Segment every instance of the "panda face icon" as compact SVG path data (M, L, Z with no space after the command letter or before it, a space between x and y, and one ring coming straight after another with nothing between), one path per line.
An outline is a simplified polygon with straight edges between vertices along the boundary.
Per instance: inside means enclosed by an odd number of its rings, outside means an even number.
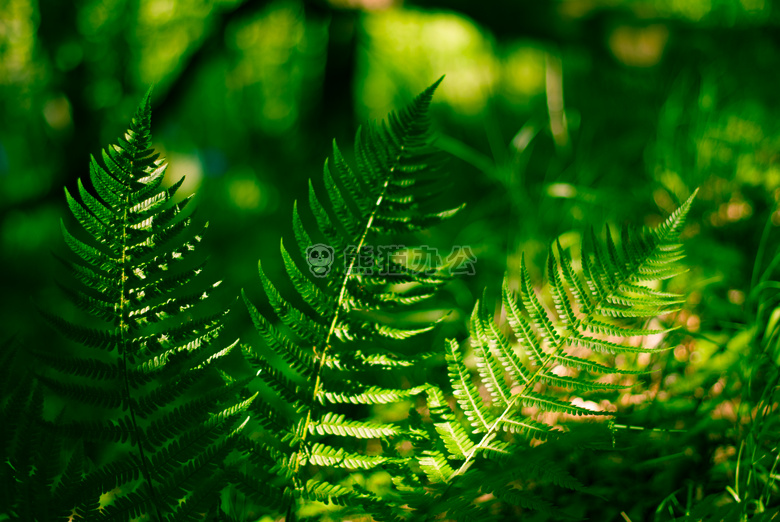
M312 273L316 277L324 277L330 272L334 257L334 249L328 245L322 244L316 244L307 248L306 255L306 259Z

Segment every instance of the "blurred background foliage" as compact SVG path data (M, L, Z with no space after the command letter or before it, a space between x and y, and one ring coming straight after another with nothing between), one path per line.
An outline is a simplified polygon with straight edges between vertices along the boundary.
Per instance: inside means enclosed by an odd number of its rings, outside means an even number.
M548 242L558 236L565 247L578 244L587 226L656 225L698 186L700 193L685 233L691 271L672 285L691 294L686 312L674 319L684 327L666 354L638 362L657 371L617 401L633 425L680 429L684 432L620 431L618 452L562 456L576 474L610 500L596 503L589 497L557 500L594 520L670 520L713 493L718 503L743 502L737 473L756 404L748 402L750 386L777 357L756 356L761 319L750 300L751 279L763 229L766 266L780 238L780 97L780 5L769 0L562 0L538 2L450 0L81 0L1 0L0 13L0 330L6 338L18 333L23 344L56 347L60 342L35 314L37 305L67 317L77 314L54 286L59 269L49 252L62 252L58 220L69 220L62 191L87 174L88 159L121 133L147 86L154 84L154 145L169 159L171 180L186 174L185 192L198 191L199 219L210 222L205 244L210 263L206 277L223 279L221 306L229 305L242 287L255 302L264 302L255 267L259 257L272 280L284 280L278 248L280 236L290 245L292 201L305 201L308 177L320 188L322 163L335 137L349 156L356 126L403 104L442 74L447 76L434 101L433 114L441 148L451 154L452 204L468 203L458 218L413 240L448 250L453 245L469 245L477 258L476 273L454 282L434 305L451 312L439 333L423 339L420 349L439 349L443 335L467 336L464 319L485 286L494 298L503 273L516 274L523 251L539 279ZM234 333L255 342L247 314L237 305L232 317ZM777 499L771 471L764 484ZM770 395L769 412L776 411L777 401Z

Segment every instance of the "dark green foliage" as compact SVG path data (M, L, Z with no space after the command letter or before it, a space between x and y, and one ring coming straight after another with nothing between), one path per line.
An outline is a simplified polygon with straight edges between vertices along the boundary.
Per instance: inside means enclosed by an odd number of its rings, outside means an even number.
M466 473L449 490L507 520L545 520L545 510L512 509L498 495L550 500L573 516L586 520L646 522L770 518L780 505L777 475L778 393L776 249L780 241L780 132L777 92L780 56L778 4L764 1L514 2L236 0L213 2L7 0L0 5L0 341L18 332L19 362L0 371L5 406L28 370L67 386L97 389L112 370L110 354L65 341L42 324L34 303L84 328L102 328L99 318L82 315L52 281L88 293L52 271L51 249L62 254L59 218L69 213L60 186L81 202L77 180L88 175L89 153L121 136L148 82L155 82L154 133L175 170L188 174L177 196L199 184L198 206L211 224L196 253L210 259L200 278L224 281L217 293L231 298L241 286L272 326L299 341L277 318L257 281L256 259L286 301L306 314L312 311L290 285L278 250L280 237L297 268L311 279L289 226L293 198L313 241L322 241L305 192L309 176L332 222L338 219L320 172L333 137L352 167L354 122L379 117L411 98L440 72L448 72L431 105L440 147L451 156L442 208L469 204L455 219L395 243L471 246L478 258L476 274L453 280L418 308L389 314L381 298L364 304L359 320L415 329L452 310L435 330L400 343L358 347L362 355L386 349L409 358L424 351L436 354L410 366L352 371L348 378L380 388L411 389L428 381L442 390L439 413L428 410L425 392L400 403L352 404L350 390L325 391L344 401L324 410L313 441L389 460L367 471L302 465L300 477L327 480L351 491L357 485L379 495L403 517L400 484L428 483L418 466L402 467L416 453L459 450L437 441L445 412L461 422L473 445L479 442L449 386L442 337L456 338L462 360L488 410L500 414L475 362L483 351L466 339L472 310L496 323L527 369L533 364L515 340L503 309L500 284L505 271L523 316L520 261L523 252L539 300L549 312L557 313L549 286L541 287L549 239L557 237L580 271L580 233L593 225L608 255L603 227L608 222L619 251L621 225L657 225L700 186L684 230L687 272L655 288L689 295L683 310L641 326L653 329L678 328L648 341L669 350L650 354L572 354L588 363L628 369L597 380L631 388L593 391L558 388L543 382L535 391L583 407L619 411L612 431L595 438L582 436L585 426L606 428L611 417L521 411L555 431L524 453L571 474L602 497L552 485L531 474L490 495L465 495ZM115 390L75 402L40 382L26 385L30 393L16 419L40 412L44 434L59 433L61 471L81 444L86 471L104 471L130 449L126 426L105 427L106 404L117 404ZM231 314L222 339L248 342L284 378L298 385L297 371L254 336L250 315ZM235 520L256 522L265 514L233 490L221 498ZM300 518L364 520L313 502L299 502ZM251 385L264 407L278 409L285 427L291 413L258 378ZM57 367L72 368L73 354L93 359L76 377L43 367L32 353L41 352ZM475 457L473 482L501 476L502 461ZM249 374L236 348L218 366L240 381ZM199 317L220 313L226 302L218 295L195 308ZM168 413L204 390L196 384L159 412ZM521 446L527 434L501 432L495 440ZM24 514L44 519L42 493ZM84 243L89 236L66 215L69 232ZM0 492L0 512L5 512L16 485ZM491 349L504 379L510 378L497 347ZM371 360L395 364L394 355L381 353ZM404 421L409 401L420 419ZM80 445L61 436L90 434ZM88 179L82 179L90 195L100 197ZM358 429L352 422L371 423L371 429ZM261 434L251 423L244 435ZM582 438L563 440L560 430ZM560 367L554 377L572 377ZM154 444L169 433L159 429ZM462 459L445 459L456 468Z
M738 377L745 389L740 393L742 424L735 441L739 449L735 465L736 471L733 483L727 486L724 492L710 495L694 506L689 515L678 520L743 520L749 517L753 520L776 520L780 515L780 508L773 501L780 491L780 445L780 419L777 414L777 404L780 397L780 330L777 305L780 293L777 268L780 263L780 249L775 251L764 267L763 256L771 225L771 220L765 227L761 245L756 257L744 328L735 336L746 337L746 353L740 365Z
M72 235L63 224L64 240L76 256L62 260L74 277L64 288L72 300L91 320L81 324L44 312L44 317L79 348L72 354L39 350L35 353L48 370L37 372L37 379L56 394L93 407L90 421L65 417L49 428L57 440L65 436L111 444L113 459L96 469L88 469L78 486L78 503L66 507L78 509L87 519L130 520L144 515L153 520L202 520L202 514L218 508L219 492L226 483L223 462L247 416L244 412L251 400L237 402L237 384L224 384L214 364L236 344L224 348L217 341L225 313L203 318L196 312L217 284L207 285L194 281L203 266L193 262L193 254L201 238L188 215L181 213L192 198L174 199L183 179L166 188L163 183L167 164L151 150L150 117L150 91L141 103L125 136L102 153L102 165L93 158L90 164L90 177L96 197L80 181L78 199L66 191L68 205L86 234ZM40 392L35 392L27 405L27 395L20 396L19 403L39 411L30 422L40 422ZM107 504L99 510L99 497L111 491ZM71 462L68 469L82 465Z
M69 450L54 430L54 425L43 421L43 394L41 388L25 370L20 376L11 373L20 370L16 355L17 344L10 341L3 344L0 360L0 445L5 456L0 469L0 518L15 520L63 520L70 516L76 506L82 503L78 500L79 486L84 466L84 457L81 445L77 445L75 450Z
M555 460L561 450L611 449L616 440L612 422L574 423L574 419L614 415L584 407L575 397L609 397L644 372L614 365L614 356L654 351L627 339L667 333L675 328L650 328L650 318L680 311L685 296L662 291L658 283L684 271L678 238L695 193L656 228L640 231L625 229L618 242L607 228L605 248L591 230L577 265L557 241L547 252L549 300L537 291L523 260L517 283L507 275L501 290L501 314L494 316L483 299L474 306L469 325L477 377L472 373L469 356L455 339L446 341L443 369L435 352L416 353L409 339L433 330L437 321L428 313L424 324L399 325L392 313L417 308L452 279L449 263L419 263L399 241L453 215L458 209L441 210L437 205L448 183L430 132L429 104L440 79L403 110L357 132L354 169L333 143L333 158L325 163L322 192L309 183L308 214L293 210L294 249L281 245L282 260L294 293L278 289L260 266L260 278L269 306L258 308L243 296L262 344L240 344L254 375L240 379L217 365L235 346L218 343L225 313L205 317L196 311L216 285L202 285L196 280L203 266L193 254L201 238L184 209L190 199L174 199L182 180L164 188L165 163L151 151L149 94L142 102L124 139L91 162L92 195L80 182L78 199L66 193L68 205L85 231L73 235L63 226L64 239L75 255L62 260L74 277L63 289L87 317L79 322L42 312L76 347L76 351L33 350L41 364L34 376L3 385L1 445L8 455L0 476L10 519L63 519L74 513L85 520L245 520L252 514L283 515L288 522L322 511L319 502L339 506L335 517L368 516L375 520L505 520L535 512L543 519L570 517L570 510L537 491L541 484L592 497L599 492ZM410 414L403 421L383 422L367 409L393 403ZM67 407L53 422L44 415L44 388L66 400ZM775 429L770 421L755 424L755 446L770 456L776 453L757 442ZM453 401L440 389L434 372L445 373L453 389ZM358 482L354 476L387 476L383 488ZM771 478L775 469L764 467L752 473ZM13 367L0 361L0 373ZM81 405L91 418L77 415Z

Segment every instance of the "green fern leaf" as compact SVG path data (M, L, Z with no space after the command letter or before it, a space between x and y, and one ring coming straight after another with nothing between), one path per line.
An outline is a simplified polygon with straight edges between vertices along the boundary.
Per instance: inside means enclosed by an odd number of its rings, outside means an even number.
M149 91L141 103L124 137L101 153L102 164L93 157L90 163L90 177L96 196L79 180L77 196L66 191L66 202L83 231L75 235L62 225L65 242L72 252L71 259L61 259L74 276L76 287L65 285L66 295L93 320L88 327L43 312L44 317L67 338L79 345L78 356L37 352L46 371L41 371L37 379L59 395L99 408L99 415L113 418L109 421L59 423L54 431L60 435L115 443L117 460L83 479L80 493L84 513L96 515L99 495L113 488L123 489L102 512L106 519L126 520L143 516L156 520L190 520L199 508L216 505L226 481L218 471L225 456L235 445L235 430L253 398L236 404L233 394L247 382L213 386L222 379L214 365L236 345L222 347L215 341L223 327L224 311L207 317L192 316L217 285L192 284L204 266L191 261L201 239L189 217L182 214L192 197L174 201L183 179L164 187L166 163L151 150L151 108ZM66 487L75 490L76 475L69 471ZM107 327L96 327L95 319Z
M309 425L309 429L310 433L316 433L322 435L334 435L367 439L385 437L396 435L401 431L397 426L368 422L347 420L345 416L328 412L320 420L313 422Z
M449 458L454 459L464 459L466 455L470 452L474 445L466 432L450 410L445 400L443 393L437 388L432 386L427 389L427 404L435 427L448 451Z
M22 369L17 359L18 349L15 341L11 340L0 346L0 392L0 448L4 456L0 469L0 520L64 520L74 513L83 515L89 508L89 503L82 496L84 472L86 466L82 444L70 448L64 442L56 425L43 419L44 395L41 387L27 371L12 375Z
M448 376L453 387L455 397L473 428L475 433L479 433L489 430L491 426L497 419L483 402L471 377L462 359L458 345L454 340L449 340L449 350L447 354L448 368Z
M341 404L375 405L401 401L425 391L425 386L387 388L365 379L372 370L402 373L421 359L417 356L391 357L381 348L429 332L437 322L399 326L377 318L392 310L416 306L432 296L448 278L441 265L423 268L401 261L398 248L382 249L378 237L421 230L452 216L458 209L443 210L435 207L437 192L443 178L436 149L432 145L428 109L438 81L404 109L390 115L386 123L364 125L355 136L355 166L351 168L334 142L332 159L326 160L323 171L324 191L311 180L308 186L307 200L312 219L308 221L297 201L293 209L292 226L297 245L295 249L280 248L285 270L302 305L294 305L260 268L260 279L273 315L263 314L244 296L251 317L265 344L287 367L276 370L261 350L247 347L245 355L258 374L284 406L273 420L260 420L265 427L281 422L284 435L266 434L281 450L278 465L291 468L290 478L280 477L273 486L282 488L287 499L331 498L340 489L321 481L311 490L302 476L304 462L328 468L369 468L390 463L386 457L368 456L353 450L360 439L395 437L405 433L398 425L383 426L348 416L334 408ZM332 448L316 441L319 437L337 435ZM387 285L409 283L410 291L396 292ZM295 516L295 501L284 507L289 521ZM344 493L351 503L365 498Z
M644 281L655 281L672 277L684 270L680 263L682 251L677 239L695 193L658 228L640 233L624 232L622 250L618 248L608 227L605 252L591 230L583 248L581 276L575 272L571 259L559 244L548 250L547 269L554 314L549 313L534 289L524 259L521 264L519 301L513 296L506 279L502 288L502 298L508 322L525 358L518 354L484 305L477 302L471 317L471 339L480 381L490 395L490 401L478 394L479 385L465 365L456 340L447 342L448 374L455 398L466 420L482 438L477 444L460 434L451 415L446 423L434 422L442 445L451 459L460 460L460 467L451 472L439 465L448 461L439 450L426 449L418 459L432 484L447 483L445 504L452 514L457 495L448 495L459 476L474 477L473 464L478 453L499 462L510 462L516 450L496 438L499 431L521 434L526 439L547 440L553 428L534 415L523 414L529 409L538 413L551 412L578 416L612 415L608 412L590 410L566 400L565 389L584 393L617 390L624 386L598 380L588 375L635 374L643 372L612 367L599 362L598 353L640 353L654 350L602 337L606 335L624 338L663 334L673 329L657 329L621 324L612 318L648 318L679 310L684 302L683 296L659 291L640 285ZM487 489L503 500L528 508L549 509L547 504L535 504L532 496L497 485ZM441 415L443 398L429 392L431 416ZM592 355L584 359L568 353L570 348L587 349ZM578 370L569 376L558 371L558 366Z
M422 456L418 460L421 467L427 476L429 481L433 484L448 482L455 471L447 461L446 457L441 452L425 451Z

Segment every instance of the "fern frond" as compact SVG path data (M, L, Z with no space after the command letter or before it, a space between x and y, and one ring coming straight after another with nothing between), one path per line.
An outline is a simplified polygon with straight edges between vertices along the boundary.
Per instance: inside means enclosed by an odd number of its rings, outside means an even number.
M246 382L216 385L222 379L213 364L232 349L214 342L223 327L225 311L210 316L194 315L216 285L204 286L193 281L203 270L191 260L202 238L185 211L192 197L175 201L184 178L165 188L164 183L166 164L151 148L151 107L149 91L140 104L124 137L101 153L102 163L92 157L89 174L96 196L79 180L77 194L65 193L69 208L84 232L71 233L63 223L63 236L73 255L63 261L76 279L64 288L70 299L91 318L102 320L109 327L84 326L43 311L44 317L67 338L79 345L78 356L37 352L44 369L37 379L57 394L97 408L112 421L58 423L55 433L81 439L116 443L116 461L107 463L104 471L85 477L81 497L85 503L84 512L96 514L100 494L119 486L122 490L104 510L105 519L130 520L144 515L158 521L192 519L193 512L205 505L215 506L225 482L213 474L235 443L234 431L241 413L250 407L247 401L236 404L232 395ZM67 478L70 489L76 479Z
M472 466L478 454L500 461L511 459L512 449L495 438L500 431L522 434L523 438L545 440L554 428L538 415L549 412L577 416L609 415L613 413L588 409L567 400L565 389L584 393L617 390L625 387L596 379L601 375L642 373L628 369L615 368L599 361L598 353L638 353L658 350L618 341L626 338L667 333L670 329L651 329L644 326L618 323L613 318L648 318L680 310L684 296L658 291L640 284L644 281L655 281L674 276L684 270L678 236L696 193L656 229L637 233L624 232L622 250L618 248L608 227L605 251L591 231L583 248L581 275L575 272L571 259L558 243L548 251L547 272L554 313L548 311L534 288L524 260L521 264L519 300L512 294L508 278L503 283L502 298L509 325L524 357L516 352L500 326L479 302L475 305L471 320L471 339L480 383L489 392L489 400L479 394L479 384L465 365L457 341L449 340L447 344L448 374L459 409L481 439L477 444L460 432L451 413L447 422L435 424L441 445L460 466L451 472L440 466L446 460L433 450L426 450L419 459L432 483L446 482L448 492L459 476L473 474ZM548 509L546 505L534 505L532 498L513 490L491 488L498 497L524 507ZM442 397L429 391L429 406L432 417L442 414ZM571 349L590 352L588 357L574 356ZM560 367L577 370L568 374L560 372Z
M438 81L400 112L391 114L385 123L364 125L356 134L354 169L334 142L332 159L326 160L323 171L324 192L310 180L306 197L313 227L306 220L297 201L294 207L292 223L297 246L289 251L282 242L280 249L284 267L301 305L292 305L279 286L275 285L259 265L260 279L273 315L264 314L244 297L252 320L266 345L286 366L284 371L273 368L262 351L247 347L245 355L264 381L285 406L266 425L285 424L284 437L270 432L267 438L291 440L280 456L291 469L290 480L280 480L277 485L294 494L284 498L332 498L335 486L321 482L311 491L301 474L304 462L329 468L367 468L388 463L385 457L367 456L352 450L360 439L393 437L404 433L398 426L382 426L356 418L349 418L335 407L341 404L374 405L402 401L422 392L426 387L387 388L365 379L365 372L372 368L400 372L414 364L415 358L390 358L378 348L427 333L436 322L401 327L376 318L367 312L408 308L429 299L448 277L437 264L425 269L397 262L398 247L383 247L388 241L376 242L379 236L412 233L448 218L458 210L438 210L434 197L443 178L438 153L432 145L428 109ZM412 283L413 291L395 292L387 286L396 283ZM339 447L325 446L316 439L334 435ZM289 521L293 520L295 510L292 503L285 507ZM345 498L358 501L350 492Z

